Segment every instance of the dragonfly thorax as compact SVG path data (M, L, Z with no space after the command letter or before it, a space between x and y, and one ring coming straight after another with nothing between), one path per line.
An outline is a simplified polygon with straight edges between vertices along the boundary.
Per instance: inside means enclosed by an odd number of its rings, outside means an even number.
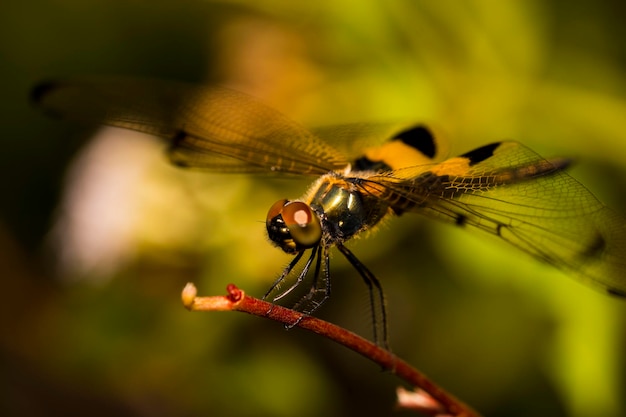
M321 212L323 237L325 244L330 245L337 243L342 243L361 232L371 228L380 222L383 217L389 213L389 206L382 200L370 194L364 192L354 185L358 178L345 177L335 172L322 177L318 181L310 190L305 200L320 214Z

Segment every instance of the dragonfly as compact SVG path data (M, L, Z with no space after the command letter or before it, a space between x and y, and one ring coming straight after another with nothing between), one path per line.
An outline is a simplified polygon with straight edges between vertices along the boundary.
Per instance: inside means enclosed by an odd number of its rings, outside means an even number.
M171 162L180 167L201 169L222 173L250 173L316 177L308 191L298 199L281 199L270 206L265 227L272 244L294 256L263 297L278 303L306 281L304 292L293 305L294 310L311 315L329 298L331 291L330 250L335 247L358 272L369 289L374 338L377 344L388 346L387 321L384 294L379 280L345 245L349 240L373 229L387 218L408 213L419 213L427 217L494 236L539 260L561 269L582 281L612 295L626 297L626 221L599 201L593 194L565 171L570 161L564 158L545 159L520 143L512 141L494 142L446 160L436 138L427 126L378 123L357 123L311 129L306 128L251 96L222 86L201 86L161 80L125 78L79 78L44 82L33 89L32 98L39 107L58 117L113 126L151 134L168 140L167 153Z

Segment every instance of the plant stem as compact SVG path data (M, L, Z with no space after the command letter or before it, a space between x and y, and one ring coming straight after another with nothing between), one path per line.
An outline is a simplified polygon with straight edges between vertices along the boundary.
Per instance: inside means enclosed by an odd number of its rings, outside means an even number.
M364 356L418 389L417 394L426 400L430 397L435 401L417 408L424 413L435 416L480 417L478 413L441 388L405 361L379 346L341 327L317 318L249 296L233 284L227 285L227 296L197 297L195 286L189 282L183 291L182 297L184 306L191 311L239 311L274 320L289 326L296 326L316 333L334 341Z

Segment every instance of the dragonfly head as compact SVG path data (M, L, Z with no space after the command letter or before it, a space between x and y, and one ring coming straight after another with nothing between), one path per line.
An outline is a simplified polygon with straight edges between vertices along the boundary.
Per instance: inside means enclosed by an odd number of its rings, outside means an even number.
M282 249L287 253L293 254L318 245L322 236L322 232L319 217L308 204L300 201L290 201L283 199L273 204L268 212L266 223L268 235L271 241Z

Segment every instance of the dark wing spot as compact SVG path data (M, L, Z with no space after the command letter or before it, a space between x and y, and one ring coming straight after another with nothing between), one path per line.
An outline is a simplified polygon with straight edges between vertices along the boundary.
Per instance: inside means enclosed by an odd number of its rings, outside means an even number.
M467 220L466 216L462 215L457 215L456 219L455 220L455 224L458 226L464 226Z
M378 172L383 171L387 171L391 170L391 167L385 163L381 161L373 161L368 158L364 156L355 160L352 165L353 170L362 171L374 171Z
M47 96L56 89L60 88L60 84L57 82L51 81L40 83L34 86L30 93L30 100L31 104L37 106L42 107L45 113L52 117L62 118L62 114L49 108L46 108L44 102Z
M189 163L183 160L176 158L175 153L180 148L183 141L187 138L188 134L183 130L181 130L176 133L166 151L166 152L171 163L176 166L186 168L190 167Z
M492 156L494 152L501 144L500 142L496 142L488 145L486 145L461 155L461 157L469 158L469 166L472 166L486 160Z
M430 130L425 127L420 125L403 131L395 135L391 140L400 140L405 144L417 150L429 158L434 158L436 151L436 146L434 137Z
M585 257L594 257L599 256L603 252L606 247L606 240L602 235L598 233L592 243L582 254Z
M621 290L610 288L608 288L607 291L608 294L614 296L626 298L626 292L625 292Z
M191 168L191 165L184 161L178 160L176 160L172 158L170 158L170 163L175 166L177 167L184 168Z
M187 138L188 134L188 133L183 130L180 130L176 132L177 133L173 136L172 141L170 146L170 150L173 150L181 145L182 142Z
M33 103L38 104L41 100L43 96L44 96L55 87L55 82L42 82L33 87L30 94L30 98Z

